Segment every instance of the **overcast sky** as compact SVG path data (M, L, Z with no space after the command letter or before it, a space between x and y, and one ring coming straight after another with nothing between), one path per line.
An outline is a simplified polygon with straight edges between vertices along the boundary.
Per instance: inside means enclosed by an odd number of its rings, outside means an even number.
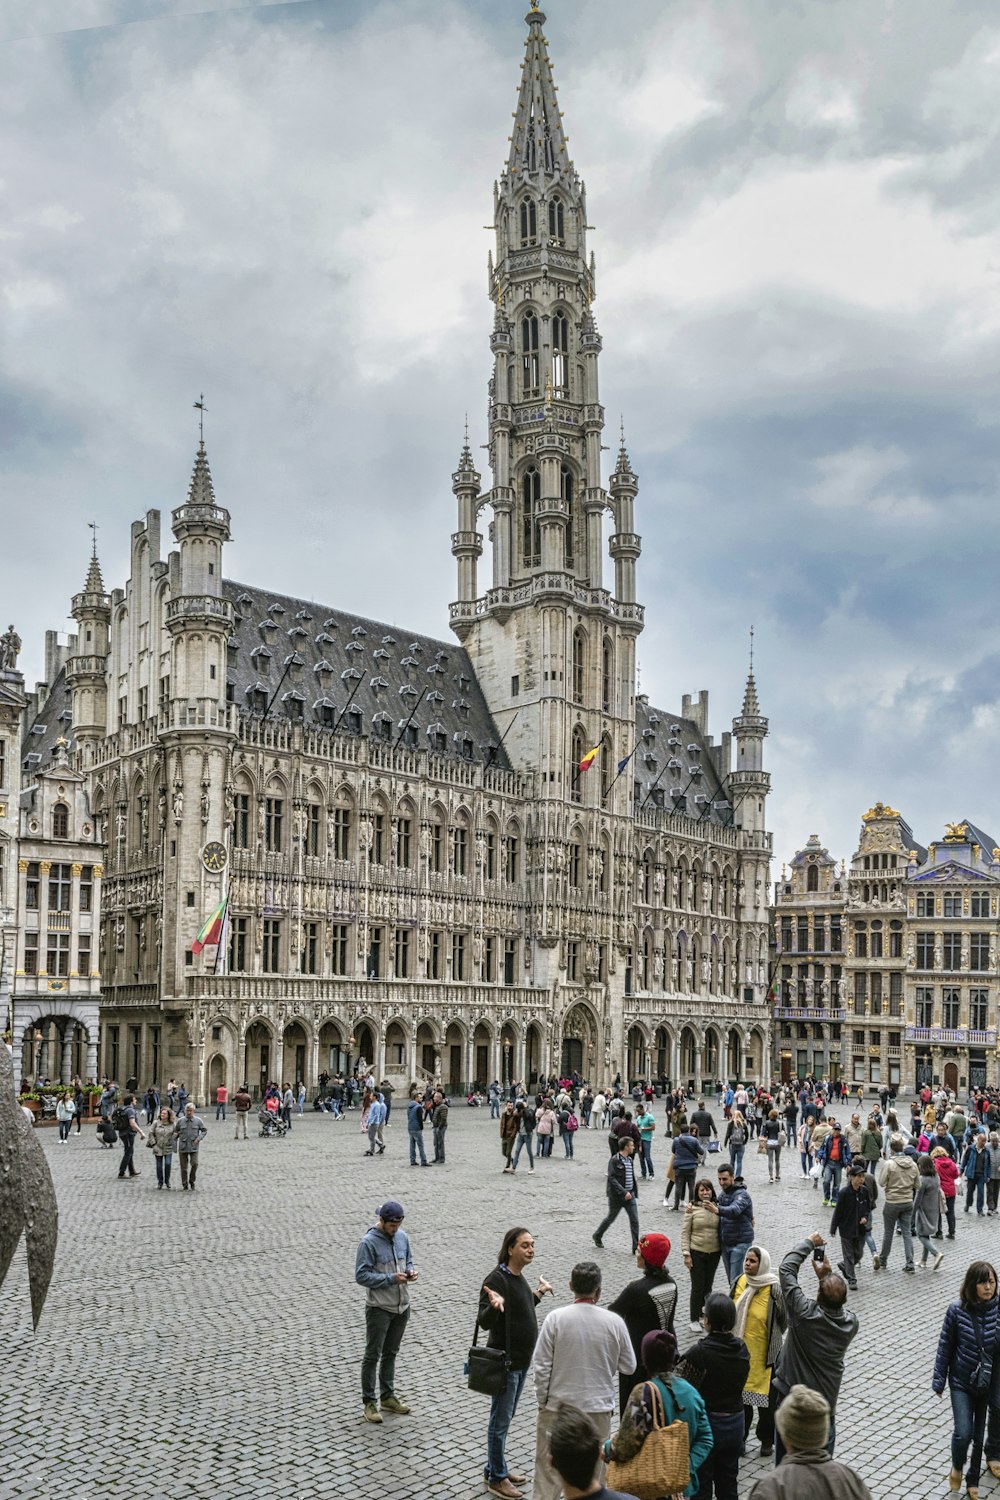
M663 708L706 686L716 736L739 709L752 622L762 709L769 715L775 870L815 831L837 856L852 853L862 812L879 797L899 807L925 842L963 816L1000 838L998 578L1000 409L1000 11L994 0L618 0L549 0L546 30L574 160L586 181L597 263L602 392L614 444L620 412L639 479L642 690ZM130 521L184 500L197 436L192 401L206 392L206 436L218 497L233 513L228 575L445 637L455 585L451 481L468 409L473 446L483 443L492 309L485 293L492 183L505 156L525 30L517 0L312 0L280 6L120 0L0 0L0 628L18 623L29 680L41 675L43 630L66 627L70 596L83 585L92 519L109 588L125 582Z

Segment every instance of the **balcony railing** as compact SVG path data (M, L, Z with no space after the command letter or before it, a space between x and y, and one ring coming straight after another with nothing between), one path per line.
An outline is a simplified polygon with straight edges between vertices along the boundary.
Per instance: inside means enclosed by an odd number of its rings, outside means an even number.
M997 1042L997 1030L993 1028L985 1029L933 1027L922 1027L907 1025L905 1033L906 1042L926 1042L943 1044L972 1045L994 1047Z

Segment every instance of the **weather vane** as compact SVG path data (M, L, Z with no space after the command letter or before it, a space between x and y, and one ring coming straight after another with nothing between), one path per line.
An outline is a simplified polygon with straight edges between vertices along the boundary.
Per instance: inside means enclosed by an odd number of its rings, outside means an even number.
M195 409L199 411L199 434L200 440L203 444L204 430L204 415L207 409L204 403L204 395L200 392L199 398L193 405Z
M753 670L754 646L754 626L751 624L750 631L750 672L752 676Z
M95 560L97 556L96 539L96 532L99 524L92 521L87 523L88 527L92 532L92 554Z

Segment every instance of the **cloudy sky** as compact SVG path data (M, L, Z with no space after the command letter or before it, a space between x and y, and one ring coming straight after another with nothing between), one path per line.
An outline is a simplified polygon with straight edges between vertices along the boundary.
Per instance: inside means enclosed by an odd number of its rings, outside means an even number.
M665 708L708 686L715 734L740 706L749 624L755 624L761 706L770 716L776 868L814 831L838 854L851 854L861 812L879 797L900 807L925 841L966 815L1000 837L998 580L1000 417L1000 15L995 0L548 0L547 33L574 160L586 179L598 273L602 395L610 418L623 412L639 490L642 689ZM28 678L41 676L43 630L61 628L84 575L92 519L109 587L124 581L131 520L184 499L196 440L193 399L206 392L206 435L218 496L234 516L229 575L444 636L454 583L451 478L468 409L473 444L484 442L491 308L485 293L492 183L505 154L525 28L518 0L313 0L275 5L181 0L0 0L0 610L21 629Z

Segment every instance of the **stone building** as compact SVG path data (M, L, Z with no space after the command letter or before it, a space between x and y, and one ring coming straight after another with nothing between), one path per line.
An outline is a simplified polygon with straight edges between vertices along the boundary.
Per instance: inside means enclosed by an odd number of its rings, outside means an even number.
M803 849L796 852L787 871L784 866L776 889L774 934L775 1075L783 1081L807 1076L836 1079L842 1076L842 1029L845 1016L843 986L844 956L844 919L847 883L844 870L821 844L817 835L811 835Z
M907 874L907 1023L905 1029L905 1073L918 1086L941 1083L955 1091L997 1081L998 932L1000 928L1000 852L994 840L967 820L948 825L943 840L932 842L925 855L914 849Z
M575 1068L594 1078L655 1073L692 1082L767 1072L770 1020L765 1003L770 836L766 828L765 719L751 669L741 710L718 741L709 733L708 693L684 699L677 713L636 696L638 482L623 441L605 489L594 278L584 186L570 160L539 11L531 12L508 162L495 188L488 490L465 442L455 474L457 591L450 644L227 577L230 512L217 501L204 443L199 445L187 499L172 512L173 548L163 555L158 511L132 525L130 578L108 595L95 566L72 608L79 629L53 691L72 721L71 763L84 775L104 843L102 1067L158 1081L173 1073L201 1097L219 1081L305 1078L365 1059L395 1084L439 1074L451 1087ZM195 954L191 946L207 915L228 898L224 943ZM488 511L492 577L481 593L482 513ZM54 753L50 709L35 749ZM610 515L609 579L602 528Z

